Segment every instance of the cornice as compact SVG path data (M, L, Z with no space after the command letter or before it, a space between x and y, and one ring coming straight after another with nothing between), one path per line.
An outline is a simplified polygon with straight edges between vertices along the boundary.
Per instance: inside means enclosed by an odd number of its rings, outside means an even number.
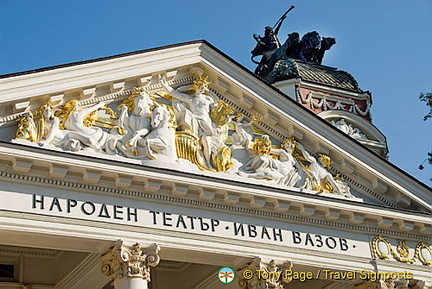
M49 250L37 249L27 248L8 246L0 246L0 254L5 255L20 255L31 256L41 258L49 258L56 259L61 253L60 251L56 250Z
M370 92L366 91L360 92L356 92L343 89L310 82L303 80L300 78L294 78L286 80L279 81L273 84L273 85L282 90L284 87L292 85L297 85L302 88L316 91L316 90L324 92L331 95L335 95L358 100L366 100L370 102L371 97Z
M192 43L194 44L172 47L165 49L150 51L146 53L128 55L121 57L108 59L104 61L90 62L79 65L68 66L36 73L27 74L8 78L0 79L0 97L3 103L14 102L30 99L36 96L71 90L82 87L92 87L96 84L100 84L127 79L141 75L151 74L157 71L163 71L182 66L200 62L199 52L198 48L202 43Z
M293 190L287 190L244 183L238 181L181 172L159 168L130 164L57 152L41 153L37 149L31 148L19 155L19 146L12 144L2 144L2 159L10 161L8 167L0 171L0 177L4 181L65 189L85 191L87 193L136 199L143 201L171 204L194 208L202 208L225 213L246 215L315 226L364 233L374 235L378 234L416 240L430 240L427 236L432 233L429 214L403 210L310 194ZM81 178L70 178L67 171L82 172ZM106 181L100 181L102 175ZM107 177L112 180L106 182Z

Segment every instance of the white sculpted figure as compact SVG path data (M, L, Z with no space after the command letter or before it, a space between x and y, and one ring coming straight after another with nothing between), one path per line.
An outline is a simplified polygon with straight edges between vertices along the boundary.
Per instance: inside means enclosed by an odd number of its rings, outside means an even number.
M273 181L278 184L293 186L301 179L296 170L296 161L292 155L292 140L286 140L281 144L281 148L277 149L271 147L271 142L268 135L265 135L255 140L254 149L255 154L252 159L246 165L247 170L254 173L243 173L239 172L241 176L246 176L250 178L263 179ZM273 158L270 154L277 156L277 159Z
M200 138L204 157L209 167L211 167L212 161L212 155L216 154L220 147L225 146L221 140L220 131L212 121L210 115L210 111L215 105L214 99L205 93L209 90L207 78L201 78L195 81L189 90L191 94L184 93L176 90L169 85L164 77L160 77L160 83L166 92L173 97L173 106L175 110L178 125L181 131L186 131Z
M345 122L345 119L341 118L343 119L341 119L337 121L331 121L332 124L340 130L352 137L356 139L368 139L368 138L359 128L355 127L351 124Z
M239 145L244 147L244 148L248 149L252 141L253 135L251 131L251 127L254 121L252 119L250 122L244 123L243 120L244 116L240 115L234 123L235 125L235 131L231 136L231 137L233 144Z
M145 148L147 156L151 159L157 159L157 154L166 156L169 161L173 161L177 160L176 148L175 143L175 116L173 112L169 110L166 106L155 103L151 117L151 122L150 122L152 130L143 140L139 140L139 145Z
M330 166L330 160L322 156L319 158L319 162L307 152L301 144L297 142L297 147L300 148L303 157L310 163L309 168L309 172L312 179L312 182L316 184L316 186L320 186L322 182L327 182L333 187L333 191L338 194L343 195L347 197L353 197L346 187L342 183L338 184L334 179L332 175L326 168Z
M77 133L81 136L86 136L88 143L84 143L97 151L101 151L105 147L109 134L103 131L101 128L92 126L85 126L84 123L88 115L93 112L104 108L105 104L101 102L95 105L85 108L81 108L79 104L78 100L72 100L65 104L65 108L63 126L69 131ZM68 138L75 138L76 134L70 134ZM81 139L77 138L78 140L82 141Z
M81 149L83 144L91 147L94 143L90 136L76 131L72 131L65 129L60 129L60 119L54 115L52 108L48 103L40 107L40 120L39 129L40 137L39 146L45 146L51 144L57 147L61 147L65 149L73 151L77 151ZM99 145L96 144L96 147L100 149Z
M210 83L205 79L200 79L194 83L190 89L192 94L183 93L176 90L169 86L165 78L161 76L160 82L165 91L176 100L180 101L185 106L181 107L173 101L173 105L177 107L176 111L177 121L181 130L186 131L198 136L203 135L210 135L217 134L210 117L210 111L214 104L213 98L204 93L209 91L208 84Z
M150 119L152 115L151 108L154 102L149 94L145 91L136 90L132 95L121 104L119 105L121 112L118 125L118 132L123 135L121 139L117 144L116 148L127 157L133 158L135 156L140 155L138 146L138 141L144 138L150 131ZM130 115L127 111L131 111Z

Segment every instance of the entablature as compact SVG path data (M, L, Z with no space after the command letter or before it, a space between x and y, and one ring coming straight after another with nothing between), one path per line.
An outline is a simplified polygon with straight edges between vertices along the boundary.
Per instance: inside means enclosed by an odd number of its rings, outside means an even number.
M24 152L21 145L1 143L1 181L30 185L34 187L48 187L73 191L77 190L90 195L108 196L119 196L144 201L159 202L194 208L198 207L221 212L249 215L327 228L337 228L344 231L353 231L371 234L379 234L417 240L428 240L432 230L430 222L430 214L397 209L347 200L340 197L330 198L315 193L300 190L271 187L264 184L251 184L232 179L222 178L203 173L185 173L169 168L155 167L129 164L116 161L46 150L28 147Z

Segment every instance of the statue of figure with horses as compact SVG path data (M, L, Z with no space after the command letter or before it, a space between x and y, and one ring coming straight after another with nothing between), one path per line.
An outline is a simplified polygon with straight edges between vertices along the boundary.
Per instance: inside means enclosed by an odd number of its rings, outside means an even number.
M253 36L257 43L255 48L251 51L252 55L251 60L258 65L254 72L258 75L264 77L270 72L272 71L276 63L280 60L294 59L315 64L321 64L325 51L330 49L336 42L334 38L323 38L315 31L307 33L300 39L299 34L295 32L288 34L288 37L285 42L281 45L278 37L278 33L284 20L286 19L288 13L295 8L293 4L282 16L273 27L267 26L263 37L255 34ZM261 55L261 59L258 63L254 58Z
M260 36L255 34L253 36L257 43L256 47L252 51L252 61L258 65L255 71L256 74L261 75L265 75L269 70L268 63L271 56L281 47L280 42L278 38L278 33L287 14L294 8L293 4L276 23L273 27L267 26L265 28L264 36ZM253 57L262 55L261 61L259 63L253 59Z

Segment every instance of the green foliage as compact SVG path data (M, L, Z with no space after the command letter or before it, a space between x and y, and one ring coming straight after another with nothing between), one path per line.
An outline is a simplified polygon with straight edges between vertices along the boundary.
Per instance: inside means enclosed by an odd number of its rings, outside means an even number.
M429 112L423 119L425 122L428 118L432 118L432 93L430 92L424 93L422 92L419 97L420 100L426 102L426 105L430 107L430 111ZM431 152L428 153L428 157L419 167L420 171L424 169L423 163L427 160L430 165L432 165L432 150L431 148Z
M425 116L424 117L425 122L427 119L432 117L432 93L430 92L426 92L428 93L421 93L419 97L420 100L426 102L426 105L430 107L430 109L429 113Z

